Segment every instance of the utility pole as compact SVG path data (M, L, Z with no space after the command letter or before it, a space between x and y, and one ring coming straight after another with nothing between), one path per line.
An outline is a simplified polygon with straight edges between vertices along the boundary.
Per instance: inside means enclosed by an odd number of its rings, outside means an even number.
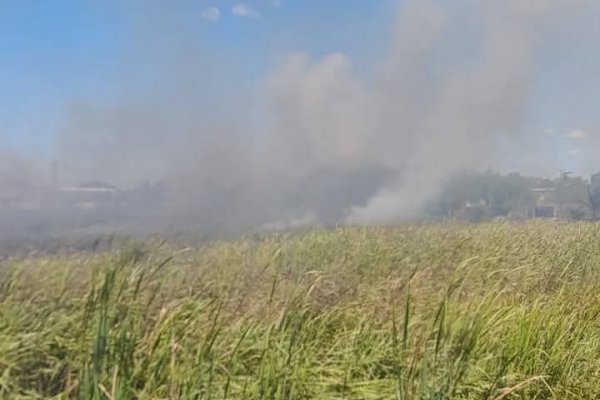
M59 162L55 161L52 164L52 190L55 192L59 191L58 190L59 181L58 172L58 163Z
M51 183L51 187L49 193L49 202L50 200L49 206L54 209L58 208L59 196L59 163L56 161L52 161Z

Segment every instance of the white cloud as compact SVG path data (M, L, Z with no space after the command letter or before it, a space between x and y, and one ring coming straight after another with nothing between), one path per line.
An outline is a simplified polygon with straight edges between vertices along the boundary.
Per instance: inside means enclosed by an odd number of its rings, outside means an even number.
M220 12L219 8L215 7L210 7L205 9L204 9L201 14L201 18L204 20L209 21L218 21L220 18Z
M544 129L543 133L546 135L551 136L555 134L556 132L556 130L552 128L547 128L545 129Z
M234 5L232 9L233 14L237 16L243 17L256 18L260 17L260 13L257 11L253 9L242 3L237 3L239 4Z
M570 139L579 140L584 138L588 136L588 132L579 129L575 129L566 134L566 137Z
M581 149L577 148L576 149L572 149L568 151L567 150L567 155L571 157L578 157L580 155L581 151Z

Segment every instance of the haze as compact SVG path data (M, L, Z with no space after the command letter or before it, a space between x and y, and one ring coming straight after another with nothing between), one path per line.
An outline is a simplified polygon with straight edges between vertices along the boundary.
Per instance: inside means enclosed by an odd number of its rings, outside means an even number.
M45 187L73 188L87 182L99 182L144 195L111 219L141 229L240 230L314 224L384 224L422 217L425 204L436 196L451 175L466 169L521 173L553 177L566 170L586 177L600 168L600 125L595 108L600 101L598 4L592 0L325 1L320 0L174 1L58 1L8 0L0 4L0 141L0 192L7 198L44 198ZM10 212L12 227L37 218L57 230L70 213L49 211L52 207L41 206L42 210Z

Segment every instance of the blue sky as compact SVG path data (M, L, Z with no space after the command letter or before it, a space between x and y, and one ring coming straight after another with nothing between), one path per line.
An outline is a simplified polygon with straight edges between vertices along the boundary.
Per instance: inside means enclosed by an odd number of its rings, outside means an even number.
M64 108L71 99L80 96L105 94L106 89L104 83L111 80L118 67L115 61L118 57L121 32L117 15L105 14L100 7L93 6L91 2L60 0L45 2L31 0L3 1L0 7L0 85L2 92L0 99L0 137L5 145L41 151L48 146L60 125Z
M1 145L38 152L47 151L63 122L65 110L70 103L80 98L108 99L117 94L120 75L127 66L126 43L131 33L131 21L141 5L133 3L126 8L113 1L54 0L50 1L28 0L5 0L0 3L0 131ZM277 6L266 0L247 4L248 8L260 14L260 18L243 17L233 14L235 1L182 1L173 9L187 17L181 19L188 29L197 31L198 41L210 48L224 52L240 62L238 69L249 82L258 79L272 66L274 55L284 49L288 51L300 50L319 55L342 50L357 60L359 69L375 57L376 53L383 51L396 5L394 1L386 0L376 3L367 0L355 1L349 8L347 0L289 0ZM219 21L211 22L202 18L202 11L216 5L221 9Z
M65 122L66 110L80 99L110 102L123 94L121 84L131 66L130 43L137 16L150 2L135 0L126 3L115 0L3 0L0 5L0 146L38 154L52 154L55 137L59 134ZM279 55L295 51L305 51L317 57L340 50L349 57L358 73L367 73L386 52L400 0L282 0L277 4L272 0L249 0L237 7L239 1L217 0L182 0L169 2L186 32L197 35L198 45L225 56L233 62L242 79L250 86L262 80L274 66ZM585 151L582 136L593 135L600 124L596 111L600 90L600 54L594 45L600 37L600 28L594 27L598 9L581 20L585 34L570 36L571 27L564 27L564 42L558 44L558 51L544 53L542 68L537 76L531 100L525 114L522 130L548 134L559 150L553 149L557 168L584 168L576 150ZM577 130L585 133L579 135L570 133Z

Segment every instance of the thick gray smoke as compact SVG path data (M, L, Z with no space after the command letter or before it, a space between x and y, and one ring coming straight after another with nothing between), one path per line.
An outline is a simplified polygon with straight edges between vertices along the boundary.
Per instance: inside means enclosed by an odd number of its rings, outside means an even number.
M493 159L506 156L495 152L499 139L519 140L511 135L519 129L538 70L540 57L552 44L554 28L587 9L589 0L467 0L457 1L413 0L401 5L388 52L368 76L356 74L350 58L337 53L316 59L302 52L284 55L265 80L251 88L244 84L234 66L240 61L200 46L194 32L186 30L176 7L146 3L144 14L133 21L132 39L125 57L120 101L106 104L87 98L74 104L60 141L64 179L78 180L103 179L125 188L145 181L164 182L168 193L166 205L152 214L215 228L250 227L264 224L328 222L383 223L418 216L425 201L436 195L447 177L463 168L492 166Z
M499 137L517 131L527 105L528 96L533 85L536 69L536 47L543 31L541 24L547 18L557 21L565 6L575 6L575 2L553 1L490 1L478 1L475 13L479 26L478 48L474 58L465 65L444 75L442 79L428 79L418 75L418 71L427 70L435 47L450 45L442 27L444 14L441 10L415 3L403 12L409 22L400 21L396 41L385 69L392 88L399 86L403 89L390 93L386 88L375 94L388 104L399 104L400 110L395 121L387 122L398 129L395 133L399 147L404 147L400 157L402 164L398 182L383 188L369 200L367 206L354 208L349 216L351 222L380 223L413 215L419 211L425 201L438 192L444 179L459 169L485 166L485 161L494 155L494 146ZM407 59L422 64L415 67L416 73L393 73L407 68L403 65ZM422 42L412 42L405 39L423 34ZM416 76L418 84L412 87L408 86ZM448 23L466 23L473 22L457 20ZM411 103L416 99L419 106L415 108Z

